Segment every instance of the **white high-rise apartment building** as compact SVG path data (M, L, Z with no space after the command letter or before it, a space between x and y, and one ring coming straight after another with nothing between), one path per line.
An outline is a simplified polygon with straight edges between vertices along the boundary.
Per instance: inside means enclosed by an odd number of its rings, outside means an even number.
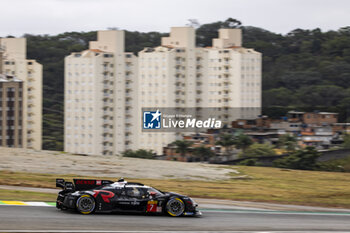
M260 115L261 99L261 53L242 47L242 35L240 29L219 29L219 38L213 40L213 46L209 48L195 48L195 30L190 27L175 27L171 29L170 37L162 38L162 44L155 48L146 48L139 53L139 92L138 109L141 117L141 107L151 107L155 109L163 107L196 108L221 108L222 114L218 116L225 124L243 115L239 110L245 111L251 109L250 114ZM153 150L158 154L162 154L163 147L174 140L183 138L179 134L167 132L142 132L141 123L138 123L138 147Z
M132 131L134 123L137 109L134 104L137 97L137 58L131 53L124 53L124 31L110 30L112 31L99 31L97 41L90 42L89 49L78 53L73 53L65 58L65 139L64 147L67 152L82 154L98 154L109 155L118 154L129 149L135 149L135 140L136 134Z
M98 41L90 43L90 49L79 53L73 53L65 59L65 151L74 153L95 154L117 154L128 149L150 149L161 155L164 146L173 141L182 137L179 133L167 132L142 132L142 107L158 108L167 107L190 108L219 108L222 113L219 117L223 122L227 123L243 115L232 115L227 109L251 109L256 115L260 114L261 100L261 53L254 50L242 47L242 35L240 29L219 29L219 38L213 40L213 46L206 48L195 48L195 29L188 27L173 27L170 36L163 38L160 46L153 48L146 48L138 53L138 58L130 53L124 53L124 35L122 31L98 31Z
M1 67L3 74L15 77L23 82L22 90L18 90L22 93L22 99L18 100L22 102L22 114L20 118L22 122L21 126L22 130L22 136L21 140L22 144L16 146L26 148L32 148L40 151L42 147L42 65L33 60L26 58L26 38L0 38L0 47L3 51L2 52L3 57ZM5 109L3 109L3 114L5 114Z

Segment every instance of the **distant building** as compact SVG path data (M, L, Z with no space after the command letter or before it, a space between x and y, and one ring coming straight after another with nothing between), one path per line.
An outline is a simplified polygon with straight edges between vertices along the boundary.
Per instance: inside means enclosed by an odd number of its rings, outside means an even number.
M98 40L90 42L89 49L81 52L75 52L65 58L65 99L64 150L72 153L87 154L110 155L118 154L126 150L138 148L135 142L136 132L132 129L135 125L137 105L137 60L133 53L124 53L124 31L111 30L109 31L98 31Z
M350 132L350 125L347 123L337 123L337 113L327 112L309 112L289 111L287 115L278 120L274 119L270 119L266 116L262 116L255 119L239 119L232 122L232 128L244 130L244 134L248 135L255 141L261 143L267 143L276 144L280 136L286 134L291 134L295 136L299 142L299 146L314 146L321 149L322 148L326 149L339 143L340 134Z
M73 153L115 155L130 149L145 149L155 151L158 155L163 154L163 147L177 139L183 138L180 133L142 132L142 107L155 108L167 107L199 109L209 107L220 108L219 119L228 124L239 116L230 114L229 108L249 108L254 116L260 115L261 99L261 54L252 49L242 47L242 33L240 29L219 29L219 38L213 40L213 47L207 48L196 48L195 43L195 29L190 27L173 27L169 37L162 38L161 46L153 48L146 48L139 52L137 57L131 53L124 53L124 31L99 31L97 41L90 42L89 50L73 53L65 58L65 151Z
M260 114L261 100L261 54L253 49L242 47L242 34L241 29L219 29L219 38L213 39L213 47L199 48L195 46L195 29L190 27L172 27L169 37L162 38L161 46L153 48L146 48L139 53L139 85L138 92L139 116L141 116L141 107L152 107L156 108L163 107L192 108L198 109L198 115L202 108L220 108L220 112L216 114L223 123L228 125L234 120L248 114L254 117ZM158 154L163 154L163 148L173 141L182 138L181 133L142 132L140 127L138 131L138 147L153 150ZM241 112L244 108L252 111Z
M326 112L303 112L289 111L287 114L288 120L291 122L298 121L304 123L302 124L314 125L312 126L328 125L333 124L338 122L338 113Z
M0 146L9 147L15 147L19 148L23 146L23 127L22 123L23 115L23 81L20 80L12 76L0 74L0 138Z
M12 126L17 129L16 127L21 127L21 142L17 141L14 145L25 148L32 148L38 150L42 149L42 65L33 60L26 58L26 38L0 38L0 47L2 51L0 53L0 68L4 82L2 84L6 86L10 85L11 91L13 97L6 97L7 90L3 92L3 97L2 101L7 101L7 98L13 99L15 105L16 100L22 102L20 118L21 123L17 122ZM13 114L17 114L18 110L14 110ZM4 122L0 125L4 126ZM7 123L12 124L12 121Z
M266 129L270 128L272 120L266 116L262 116L252 119L238 119L232 122L231 124L232 128L247 129Z

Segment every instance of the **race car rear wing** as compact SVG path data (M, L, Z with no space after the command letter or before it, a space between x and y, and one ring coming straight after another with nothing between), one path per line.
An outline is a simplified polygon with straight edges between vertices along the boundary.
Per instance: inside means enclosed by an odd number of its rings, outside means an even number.
M56 181L56 187L64 188L65 184L65 180L60 178L57 178Z
M74 184L71 182L67 182L63 179L59 178L57 179L56 180L56 187L59 187L67 191L73 191L73 190L77 191L93 189L97 187L102 186L108 184L114 183L113 181L107 180L103 180L83 179L73 179L74 183Z
M72 182L67 182L63 179L59 178L57 179L56 180L56 187L62 188L63 190L68 191L74 191L74 186Z
M108 184L111 184L115 182L108 180L101 180L83 179L73 179L75 188L76 191L85 190L93 189L94 188Z

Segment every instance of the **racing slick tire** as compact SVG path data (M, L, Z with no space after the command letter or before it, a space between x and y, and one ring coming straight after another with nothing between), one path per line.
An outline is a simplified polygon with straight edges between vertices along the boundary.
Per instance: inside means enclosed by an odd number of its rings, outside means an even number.
M82 214L90 214L94 212L96 207L96 202L94 198L91 195L85 194L79 197L76 202L76 207L77 211L81 213Z
M183 201L179 198L178 197L174 197L174 198L169 199L167 203L166 202L166 207L165 209L167 214L171 216L176 217L180 216L184 213L185 209L185 205Z

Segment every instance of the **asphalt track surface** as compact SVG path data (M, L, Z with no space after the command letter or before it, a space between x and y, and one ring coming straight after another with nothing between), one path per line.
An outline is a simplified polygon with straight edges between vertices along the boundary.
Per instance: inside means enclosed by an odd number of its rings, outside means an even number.
M287 231L314 232L337 231L350 232L350 214L332 213L282 212L275 211L271 212L262 211L232 210L203 210L203 215L200 217L179 217L157 216L150 216L130 214L105 214L83 215L74 212L64 211L60 211L53 207L4 206L0 206L0 232L13 231L59 231L64 232L73 231L113 231L240 231L251 232L262 231L266 232Z

